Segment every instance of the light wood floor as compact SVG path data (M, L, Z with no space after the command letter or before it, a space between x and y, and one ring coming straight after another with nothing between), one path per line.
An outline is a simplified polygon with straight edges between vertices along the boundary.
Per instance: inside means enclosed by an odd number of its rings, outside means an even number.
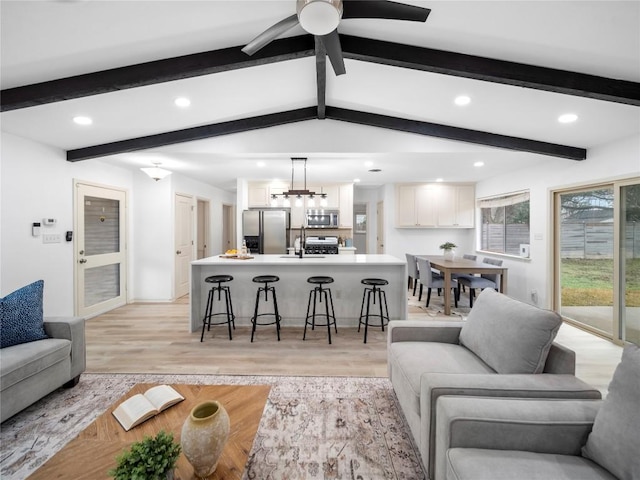
M200 332L188 333L189 315L188 296L173 303L141 303L128 305L88 320L86 326L87 352L87 372L100 373L171 373L259 375L326 376L386 376L386 333L370 327L367 345L363 343L363 333L358 333L354 327L342 328L338 324L338 334L332 334L332 345L328 345L326 327L316 327L315 331L308 331L306 341L302 340L303 328L283 327L281 331L281 342L277 341L274 326L259 326L254 342L250 343L250 327L237 327L232 341L229 341L226 326L217 326L206 332L204 342L200 343ZM575 350L577 355L577 376L605 392L614 370L620 359L622 349L612 343L565 324L560 330L556 341ZM410 318L430 321L443 319L430 316L419 308L410 307ZM437 296L432 302L442 301Z

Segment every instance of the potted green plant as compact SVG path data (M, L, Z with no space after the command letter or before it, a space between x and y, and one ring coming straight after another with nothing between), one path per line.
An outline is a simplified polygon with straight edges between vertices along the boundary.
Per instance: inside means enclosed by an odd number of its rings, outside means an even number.
M450 261L454 259L455 254L455 250L454 250L457 246L457 245L451 242L446 242L438 247L444 251L444 256L445 260Z
M132 444L129 450L123 451L117 458L117 466L107 473L116 480L172 480L174 468L181 451L181 446L174 441L173 433L167 433L161 431L154 437L145 436L143 440Z

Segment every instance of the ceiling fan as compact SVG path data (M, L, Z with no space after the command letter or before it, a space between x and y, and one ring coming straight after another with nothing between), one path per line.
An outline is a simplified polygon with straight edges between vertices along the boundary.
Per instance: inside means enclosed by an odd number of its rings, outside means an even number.
M424 22L430 13L430 9L416 6L381 0L296 0L296 13L278 22L267 29L246 45L242 50L245 54L252 55L284 33L299 24L304 30L320 39L330 60L336 75L340 75L346 73L337 27L341 19L366 18L373 18Z

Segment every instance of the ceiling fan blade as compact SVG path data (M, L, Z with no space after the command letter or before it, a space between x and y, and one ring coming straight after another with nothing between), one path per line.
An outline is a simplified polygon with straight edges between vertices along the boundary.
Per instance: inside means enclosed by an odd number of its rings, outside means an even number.
M375 18L413 21L422 22L426 21L431 11L431 9L389 1L375 0L343 0L343 19L354 18Z
M328 55L336 76L341 75L346 73L340 41L337 29L326 35L320 36L320 37Z
M296 14L293 14L268 28L248 43L241 51L247 54L252 55L282 34L299 24L298 18Z

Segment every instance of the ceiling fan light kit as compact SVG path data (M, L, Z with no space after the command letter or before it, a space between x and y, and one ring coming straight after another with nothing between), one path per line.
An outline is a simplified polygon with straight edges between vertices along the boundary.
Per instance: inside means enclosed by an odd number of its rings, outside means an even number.
M342 0L297 0L297 12L299 23L305 31L314 35L324 35L328 34L337 28L343 13L343 9Z
M326 54L330 60L336 75L341 75L345 73L344 60L337 27L342 19L361 18L399 20L425 22L431 9L384 0L328 0L296 0L296 13L278 22L265 30L247 44L242 50L245 54L252 55L295 26L299 25L307 32L317 37L324 47Z

